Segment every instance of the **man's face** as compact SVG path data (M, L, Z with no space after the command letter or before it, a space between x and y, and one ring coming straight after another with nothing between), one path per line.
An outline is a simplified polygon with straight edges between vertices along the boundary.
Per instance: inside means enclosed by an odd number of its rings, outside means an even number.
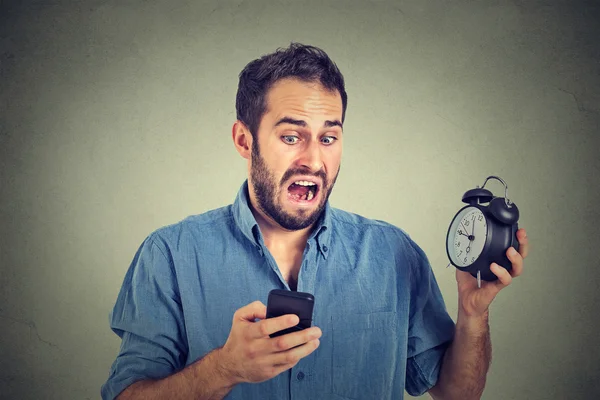
M266 99L267 109L261 121L255 142L253 140L249 182L251 195L262 212L283 228L289 230L297 230L309 227L320 217L336 180L339 171L342 153L342 104L341 97L337 91L332 92L315 83L307 83L292 79L285 79L277 82L269 91Z

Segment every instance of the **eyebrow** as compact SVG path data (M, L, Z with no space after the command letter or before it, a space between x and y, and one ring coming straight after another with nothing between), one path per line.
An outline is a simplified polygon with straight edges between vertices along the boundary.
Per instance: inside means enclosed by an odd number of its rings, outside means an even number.
M303 127L307 127L307 123L305 121L301 120L294 119L290 117L284 117L280 119L279 119L275 125L275 127L284 124L289 124L298 126ZM327 128L331 127L338 126L343 129L343 127L342 123L338 120L326 120L323 126Z

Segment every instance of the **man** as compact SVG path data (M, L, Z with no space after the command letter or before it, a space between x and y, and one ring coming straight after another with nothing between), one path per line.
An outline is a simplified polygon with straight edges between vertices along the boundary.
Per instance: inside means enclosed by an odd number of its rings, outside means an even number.
M495 264L491 269L500 279L495 282L484 282L480 290L471 275L457 271L459 310L456 325L449 316L425 254L402 230L383 222L371 220L330 207L328 200L340 168L347 97L341 72L320 48L294 44L248 64L240 75L236 104L237 118L231 133L236 150L247 160L249 176L232 205L195 216L153 232L141 245L128 271L111 317L111 327L122 339L121 349L101 393L104 399L284 399L401 399L405 388L412 396L428 392L436 399L475 399L481 396L490 359L488 307L495 295L512 280L510 273ZM298 324L298 317L290 315L266 319L266 299L269 291L277 288L314 293L313 327L271 339L270 334ZM512 276L520 275L528 247L524 229L517 232L521 253L506 252L513 265Z

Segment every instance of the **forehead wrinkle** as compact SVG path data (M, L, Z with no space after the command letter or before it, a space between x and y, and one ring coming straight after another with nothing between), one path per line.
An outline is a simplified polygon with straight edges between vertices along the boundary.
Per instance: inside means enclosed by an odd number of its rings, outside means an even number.
M323 119L328 120L341 120L341 107L334 101L327 101L330 99L310 99L303 100L298 98L302 96L285 96L288 98L283 98L277 102L277 120L278 120L284 117L291 117L295 119L301 119L294 116L310 117L313 115L323 116Z
M341 121L343 109L341 98L338 92L329 90L319 85L313 84L308 84L292 80L289 80L276 83L268 92L266 97L265 114L269 113L272 126L278 121L285 117L304 121L308 123L314 117L321 118L326 121ZM325 123L326 127L330 127Z

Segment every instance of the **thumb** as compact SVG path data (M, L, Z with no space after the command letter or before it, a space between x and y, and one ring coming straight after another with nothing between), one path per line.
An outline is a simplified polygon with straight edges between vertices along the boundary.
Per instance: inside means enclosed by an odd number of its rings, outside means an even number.
M456 267L456 274L455 272L457 282L459 287L460 287L464 285L472 285L474 281L474 279L476 283L476 278L471 275L471 273L464 271L460 270Z
M266 319L266 307L261 301L255 301L239 309L236 313L236 319L243 320L253 322L257 319Z

